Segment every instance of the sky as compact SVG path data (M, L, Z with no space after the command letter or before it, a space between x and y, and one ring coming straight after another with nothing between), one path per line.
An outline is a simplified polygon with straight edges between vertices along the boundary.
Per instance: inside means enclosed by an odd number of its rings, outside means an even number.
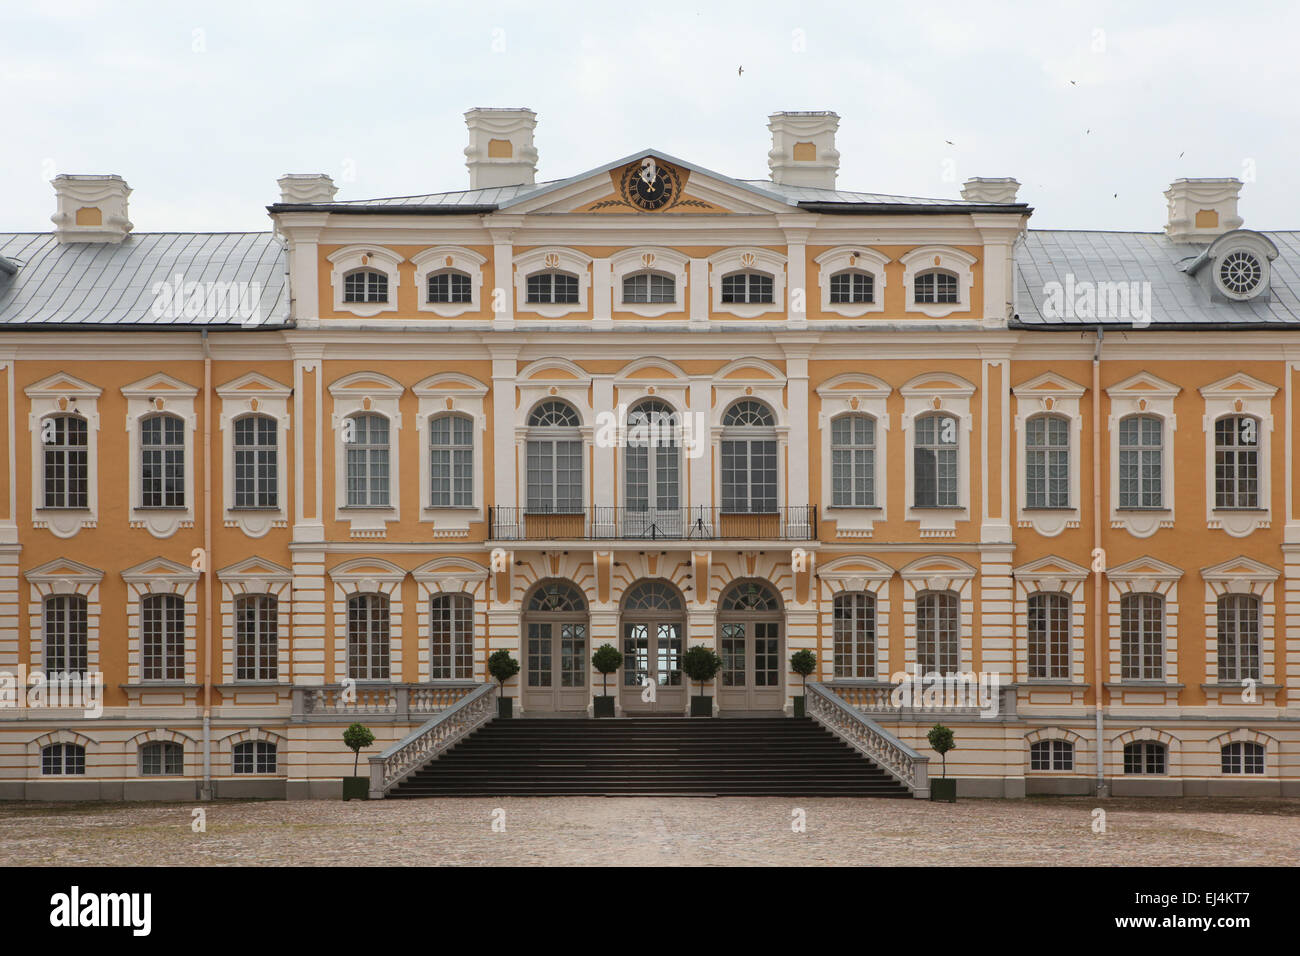
M55 206L50 179L58 173L117 173L131 185L130 216L137 232L265 230L279 175L328 172L345 200L468 188L463 111L476 106L529 107L538 113L539 181L563 178L651 147L736 178L767 179L768 115L777 110L830 109L840 114L838 186L847 190L958 198L962 181L974 176L1014 176L1034 211L1030 227L1159 231L1167 218L1163 191L1176 177L1235 176L1245 181L1239 210L1248 228L1300 229L1300 55L1300 3L1121 2L1053 3L905 2L583 2L247 2L0 0L0 82L6 118L0 140L0 231L48 231Z

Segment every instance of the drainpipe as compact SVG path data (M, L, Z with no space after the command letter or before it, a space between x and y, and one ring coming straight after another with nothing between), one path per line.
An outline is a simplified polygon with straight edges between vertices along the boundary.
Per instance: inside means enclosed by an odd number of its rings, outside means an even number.
M212 506L211 494L212 460L211 433L211 359L207 330L203 329L201 335L204 362L203 403L204 411L203 434L204 460L203 486L204 532L203 548L204 558L203 582L204 604L204 697L203 720L203 782L200 797L204 800L211 800L213 796L211 765L212 646L213 631L212 578Z
M1100 365L1104 331L1099 325L1095 330L1095 345L1092 363L1092 434L1093 546L1094 594L1093 622L1095 671L1094 676L1096 751L1096 796L1103 797L1108 795L1105 774L1104 718L1103 713L1103 654L1104 642L1103 637L1104 561L1100 560L1102 552L1101 436Z

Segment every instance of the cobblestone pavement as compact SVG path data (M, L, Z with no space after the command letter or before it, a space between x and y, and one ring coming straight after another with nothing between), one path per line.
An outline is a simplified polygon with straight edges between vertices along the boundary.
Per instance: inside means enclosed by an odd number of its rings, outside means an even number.
M465 865L469 864L566 865L928 865L941 864L1010 865L1295 865L1300 862L1300 800L1114 799L1105 802L1106 832L1093 833L1093 809L1099 801L1083 798L1034 798L1019 801L967 800L951 805L908 800L743 798L504 798L362 801L222 802L206 805L206 833L191 831L191 811L200 804L0 804L0 865ZM806 832L792 832L795 808L806 810ZM504 810L504 832L493 832L494 810Z

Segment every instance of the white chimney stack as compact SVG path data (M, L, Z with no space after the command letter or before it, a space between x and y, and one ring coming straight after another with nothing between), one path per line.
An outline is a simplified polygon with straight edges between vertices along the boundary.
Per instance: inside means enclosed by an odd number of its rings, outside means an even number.
M1007 177L998 178L976 177L967 181L963 186L961 192L962 199L975 202L997 204L1015 202L1020 183L1013 178Z
M329 175L319 173L317 174L286 174L277 180L280 190L282 203L291 204L304 204L329 203L333 201L337 188Z
M122 177L115 175L76 175L60 174L51 181L56 193L57 211L50 219L55 225L55 235L59 243L89 242L108 243L121 243L133 227L127 216L127 198L132 191Z
M534 133L536 126L536 114L529 109L477 108L464 113L469 133L469 146L465 149L471 189L526 184L534 184L538 154L534 146Z
M835 139L839 118L836 113L828 111L776 112L769 117L769 129L772 134L772 148L769 153L769 166L773 183L834 189L839 165L839 154L835 147Z
M1235 178L1181 178L1174 181L1164 194L1168 202L1168 220L1164 231L1170 239L1177 241L1209 241L1227 232L1240 228L1243 222L1236 212L1242 182Z

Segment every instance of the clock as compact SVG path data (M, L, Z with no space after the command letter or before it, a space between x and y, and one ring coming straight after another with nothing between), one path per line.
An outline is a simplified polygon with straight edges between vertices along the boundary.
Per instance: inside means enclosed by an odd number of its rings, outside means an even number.
M670 167L657 163L653 157L646 157L641 163L632 165L625 174L624 197L629 204L642 211L656 211L672 204L678 199L680 186L677 172Z

